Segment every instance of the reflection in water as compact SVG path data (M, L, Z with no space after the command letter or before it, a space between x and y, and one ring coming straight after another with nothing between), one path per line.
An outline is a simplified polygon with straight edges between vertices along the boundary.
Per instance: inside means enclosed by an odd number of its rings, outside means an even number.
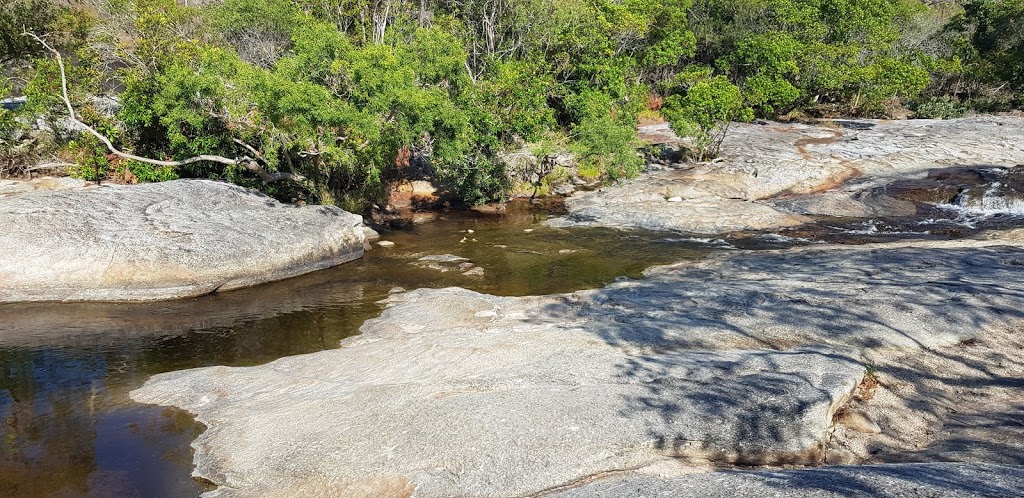
M182 411L132 403L126 394L157 372L213 365L253 365L281 357L332 348L381 310L378 303L393 288L460 286L502 295L542 294L602 286L620 275L637 276L648 266L697 257L728 246L640 233L597 230L557 230L536 225L540 215L527 211L514 211L500 218L465 214L383 235L397 245L389 249L375 248L361 260L299 278L253 288L181 301L139 304L56 303L0 306L0 491L10 496L195 496L205 487L189 477L193 459L189 444L203 428ZM446 253L462 256L485 269L484 277L473 277L411 265L422 255Z

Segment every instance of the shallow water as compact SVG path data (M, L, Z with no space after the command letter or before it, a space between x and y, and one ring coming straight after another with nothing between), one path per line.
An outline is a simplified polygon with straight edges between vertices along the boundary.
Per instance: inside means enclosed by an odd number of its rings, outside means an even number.
M638 276L647 266L703 256L714 250L727 250L728 245L657 234L603 230L560 230L537 225L546 214L516 208L502 217L458 213L408 230L383 234L396 245L392 248L375 247L363 259L314 274L268 285L189 300L144 304L53 303L0 306L0 496L196 496L205 486L190 478L193 454L189 444L203 428L182 411L133 403L126 394L155 373L211 365L254 365L281 357L337 347L341 339L357 332L363 321L380 313L379 303L394 288L460 286L503 295L543 294L603 286L620 276ZM429 254L452 254L467 258L486 272L481 278L419 266L417 259Z

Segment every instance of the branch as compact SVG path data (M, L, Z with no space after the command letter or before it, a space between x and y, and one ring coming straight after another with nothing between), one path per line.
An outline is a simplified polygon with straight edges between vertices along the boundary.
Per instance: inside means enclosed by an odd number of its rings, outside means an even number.
M207 161L228 165L239 165L259 175L263 181L267 183L284 180L304 181L305 177L292 173L269 173L253 160L244 160L249 158L232 159L217 155L199 155L187 159L174 161L167 161L148 158L124 152L116 148L110 140L90 126L78 119L70 99L65 68L61 54L55 49L50 46L41 38L33 33L27 31L22 34L34 39L55 56L60 70L62 94L62 99L68 111L71 122L85 130L102 142L111 153L125 159L161 166L179 167L198 162ZM253 152L256 152L250 146L243 144ZM235 143L241 143L237 139Z
M40 164L35 166L23 169L22 171L26 173L29 172L40 170L52 169L62 167L68 167L77 166L76 164L58 161L59 162L52 162Z

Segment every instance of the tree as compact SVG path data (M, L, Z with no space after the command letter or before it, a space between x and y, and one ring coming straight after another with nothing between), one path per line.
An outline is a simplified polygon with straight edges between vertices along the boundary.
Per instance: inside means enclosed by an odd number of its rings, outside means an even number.
M753 111L746 104L739 88L723 76L719 75L701 79L689 85L684 91L666 98L663 107L663 112L673 129L678 135L692 138L697 160L706 160L716 157L733 121L748 121L753 119Z

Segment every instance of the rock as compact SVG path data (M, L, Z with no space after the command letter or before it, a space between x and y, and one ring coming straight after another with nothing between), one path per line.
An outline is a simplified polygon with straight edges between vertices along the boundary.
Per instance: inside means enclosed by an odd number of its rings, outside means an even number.
M645 278L617 282L603 289L540 297L498 297L456 288L418 290L391 296L384 314L363 324L362 335L345 340L341 348L245 368L211 367L156 375L130 395L135 401L181 407L209 427L196 442L196 474L221 486L209 496L261 496L269 493L346 495L390 493L399 482L420 496L502 496L535 494L629 469L674 468L680 473L701 462L760 464L815 463L824 459L831 420L864 377L863 355L952 347L991 328L1024 319L1024 267L1012 262L1024 259L1024 232L994 234L991 239L855 246L818 246L785 251L733 252L646 271ZM676 480L654 479L634 489L646 491Z
M837 417L836 422L851 430L866 434L878 434L882 432L881 428L872 419L862 412L856 411L843 411Z
M674 196L667 199L665 199L669 202L681 202L683 201L682 197L678 196Z
M443 272L454 271L464 272L475 266L466 258L450 254L441 254L439 255L428 255L419 258L410 264L422 267ZM464 239L459 242L465 242L465 237Z
M485 214L492 215L502 214L506 212L507 208L505 204L491 203L493 204L475 205L470 207L470 210L481 213Z
M932 179L911 179L897 181L885 186L885 192L893 197L914 202L937 204L950 202L960 193L960 189L952 185L948 185Z
M636 475L616 476L585 483L572 489L550 495L559 498L618 498L623 496L678 498L694 497L707 498L731 498L741 496L771 498L845 498L853 496L867 496L884 498L927 497L1000 497L1021 496L1024 485L1024 467L1004 465L982 464L930 463L926 464L912 464L830 467L795 470L775 470L710 472L668 479L650 475Z
M395 247L395 242L386 240L382 240L378 242L377 241L377 245L381 247L386 248Z
M876 192L894 181L924 178L930 170L977 163L980 157L989 165L1010 166L1024 162L1024 117L986 116L951 120L874 121L866 120L843 122L829 126L794 124L736 124L723 144L721 161L698 164L686 171L675 168L655 172L597 191L577 193L565 201L568 216L550 221L554 226L601 226L712 234L734 231L777 229L812 222L804 214L847 217L906 216L914 214L914 204ZM658 124L648 131L642 127L639 134L656 142L671 143L669 127ZM665 191L686 201L686 211L665 203Z
M462 273L463 275L468 276L476 276L481 277L485 275L485 270L481 267L471 267Z
M414 196L419 196L430 197L435 196L439 189L429 181L421 180L415 180L399 185L398 190L410 193Z
M859 463L859 458L853 453L849 451L840 449L828 449L825 454L824 463L831 465L853 465Z
M388 199L388 203L394 207L401 210L414 209L412 210L429 209L433 209L439 206L442 202L444 194L439 187L427 180L408 180L397 184L389 194Z
M769 201L768 204L778 209L802 215L809 215L851 218L906 217L915 215L917 211L916 205L912 202L896 199L884 194L876 192L852 192L840 190Z
M469 261L468 259L463 257L450 254L442 254L438 255L429 255L418 258L418 261L430 262L455 263Z
M202 180L180 180L162 183L44 191L38 190L0 197L0 219L5 220L0 240L0 302L25 301L143 301L190 297L283 279L344 263L363 256L365 236L361 217L330 206L290 207L253 191L225 183Z
M83 180L66 177L44 177L30 180L0 180L0 196L8 195L27 192L35 190L56 190L79 189L87 186L87 182Z
M603 226L617 228L639 228L651 230L675 231L702 234L719 234L738 231L768 229L803 225L812 221L806 217L777 210L765 204L711 196L686 198L685 210L674 203L668 203L662 195L664 188L659 188L657 182L643 183L650 179L640 178L607 189L602 193L588 192L581 196L574 196L566 199L566 206L569 211L568 216L547 221L548 226L560 227L583 226Z
M561 183L554 186L551 190L554 194L563 196L567 196L572 194L576 190L575 186L571 183Z
M372 249L371 243L380 239L380 234L376 231L369 227L363 226L362 229L364 236L364 250L368 250Z
M380 239L380 234L376 231L369 227L364 226L362 229L366 242L372 242L376 241Z

